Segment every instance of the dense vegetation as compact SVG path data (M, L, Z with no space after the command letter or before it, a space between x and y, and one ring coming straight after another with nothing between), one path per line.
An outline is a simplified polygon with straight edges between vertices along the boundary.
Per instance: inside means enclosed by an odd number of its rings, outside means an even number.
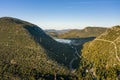
M109 29L104 33L95 39L93 38L95 37L87 38L76 38L76 42L74 43L82 43L76 46L61 43L57 42L45 33L42 29L35 25L15 18L3 17L5 18L0 18L0 80L97 80L95 79L102 80L113 80L117 79L119 80L120 74L120 63L119 59L120 55L120 26L116 26L110 29ZM72 64L73 70L70 69L70 64L72 60L74 60ZM92 34L96 32L99 32L98 27ZM82 47L83 48L82 52L82 56L79 56L81 52ZM91 36L91 35L86 34L86 37ZM104 29L100 29L100 34L103 30ZM76 48L78 52L80 53L76 54ZM88 42L90 40L94 40L90 42Z
M13 80L13 79L17 80L16 77L20 78L20 79L24 78L28 78L30 76L33 78L29 80L35 79L37 78L33 76L38 74L34 73L32 76L31 71L35 70L37 73L41 73L43 76L47 74L52 75L57 74L62 76L68 76L69 74L69 69L68 67L73 55L74 51L69 45L59 43L55 41L50 37L45 34L43 30L38 27L37 26L27 22L19 20L19 19L4 17L5 18L0 18L0 78L3 79ZM65 57L67 58L65 61ZM18 67L15 67L16 66Z
M116 26L112 28L107 30L107 31L94 40L85 44L83 50L82 49L83 54L82 52L83 59L86 59L87 63L88 63L92 66L90 67L85 68L90 72L91 70L92 75L93 73L95 77L99 79L97 80L114 80L118 78L119 78L118 80L120 79L120 41L119 43L120 39L120 26Z

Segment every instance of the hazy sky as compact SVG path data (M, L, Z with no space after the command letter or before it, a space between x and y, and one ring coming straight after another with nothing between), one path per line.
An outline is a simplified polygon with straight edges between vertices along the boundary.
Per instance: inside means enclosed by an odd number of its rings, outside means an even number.
M48 28L56 29L60 29L77 28L83 28L87 26L101 26L110 27L116 25L120 25L120 0L0 0L0 17L8 16L13 17L14 17L27 21L31 22L39 26L44 29L50 29Z

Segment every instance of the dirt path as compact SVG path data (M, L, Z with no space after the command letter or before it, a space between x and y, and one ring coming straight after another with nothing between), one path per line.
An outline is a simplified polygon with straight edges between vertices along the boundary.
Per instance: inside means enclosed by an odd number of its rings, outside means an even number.
M117 52L118 50L117 49L117 45L115 43L116 40L120 38L119 37L113 41L106 40L102 39L94 39L100 41L108 42L114 45L116 57L119 62L120 62L120 59Z

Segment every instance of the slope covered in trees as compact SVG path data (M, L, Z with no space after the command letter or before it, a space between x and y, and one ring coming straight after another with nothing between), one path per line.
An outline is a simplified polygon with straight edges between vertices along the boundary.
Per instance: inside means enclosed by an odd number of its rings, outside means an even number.
M94 37L89 38L85 38L75 39L75 45L70 45L62 43L60 43L56 41L46 34L42 29L35 25L25 21L23 21L19 19L7 17L2 17L4 18L0 18L0 80L97 80L95 79L102 80L113 80L117 79L119 80L120 74L120 26L116 26L107 30L107 31L95 39L94 38ZM80 53L82 48L82 56ZM90 42L87 42L91 40L94 40ZM71 39L72 40L75 38ZM79 45L77 44L80 43Z
M50 80L54 78L53 76L56 74L57 74L58 78L67 78L65 77L69 76L69 65L71 60L74 53L74 49L72 49L69 45L65 44L59 43L55 41L50 37L44 33L44 31L37 26L33 24L14 18L6 17L2 17L4 18L0 18L0 79L9 80L19 80L23 79L36 80L42 78L47 79L45 80Z
M115 26L109 29L104 33L92 41L90 42L85 43L84 47L83 48L82 53L83 61L86 62L87 66L85 65L84 64L85 70L87 70L86 74L92 74L92 76L93 76L99 80L113 80L117 79L119 80L120 78L120 26ZM89 76L90 78L90 75Z

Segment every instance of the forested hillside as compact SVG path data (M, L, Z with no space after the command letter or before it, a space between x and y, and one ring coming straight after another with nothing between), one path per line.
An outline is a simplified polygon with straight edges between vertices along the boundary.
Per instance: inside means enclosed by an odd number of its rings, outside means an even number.
M86 38L75 38L72 36L66 38L71 38L68 40L73 40L73 42L68 43L70 44L55 41L53 38L48 35L39 27L38 26L28 22L19 19L8 17L2 17L4 18L0 18L0 80L115 80L115 79L119 80L120 78L120 26L115 26L106 30L106 28L88 28L84 29L82 33L78 31L77 36L79 32L79 37L88 37ZM67 37L62 36L65 38ZM94 37L98 36L97 38ZM76 34L75 37L77 37Z
M120 78L120 26L115 26L109 29L104 33L92 41L87 43L85 43L85 44L82 51L82 56L83 58L89 66L86 66L86 70L87 70L89 74L93 74L94 76L95 77L99 79L97 80L115 80L115 79L119 80Z
M0 18L0 79L3 80L22 80L20 79L35 80L42 79L50 80L54 78L54 74L56 74L60 77L57 78L63 78L63 79L67 77L68 78L67 76L69 76L69 64L71 60L74 53L74 49L73 49L68 45L56 42L50 37L44 33L44 31L37 26L33 24L15 18L3 17L5 18Z

